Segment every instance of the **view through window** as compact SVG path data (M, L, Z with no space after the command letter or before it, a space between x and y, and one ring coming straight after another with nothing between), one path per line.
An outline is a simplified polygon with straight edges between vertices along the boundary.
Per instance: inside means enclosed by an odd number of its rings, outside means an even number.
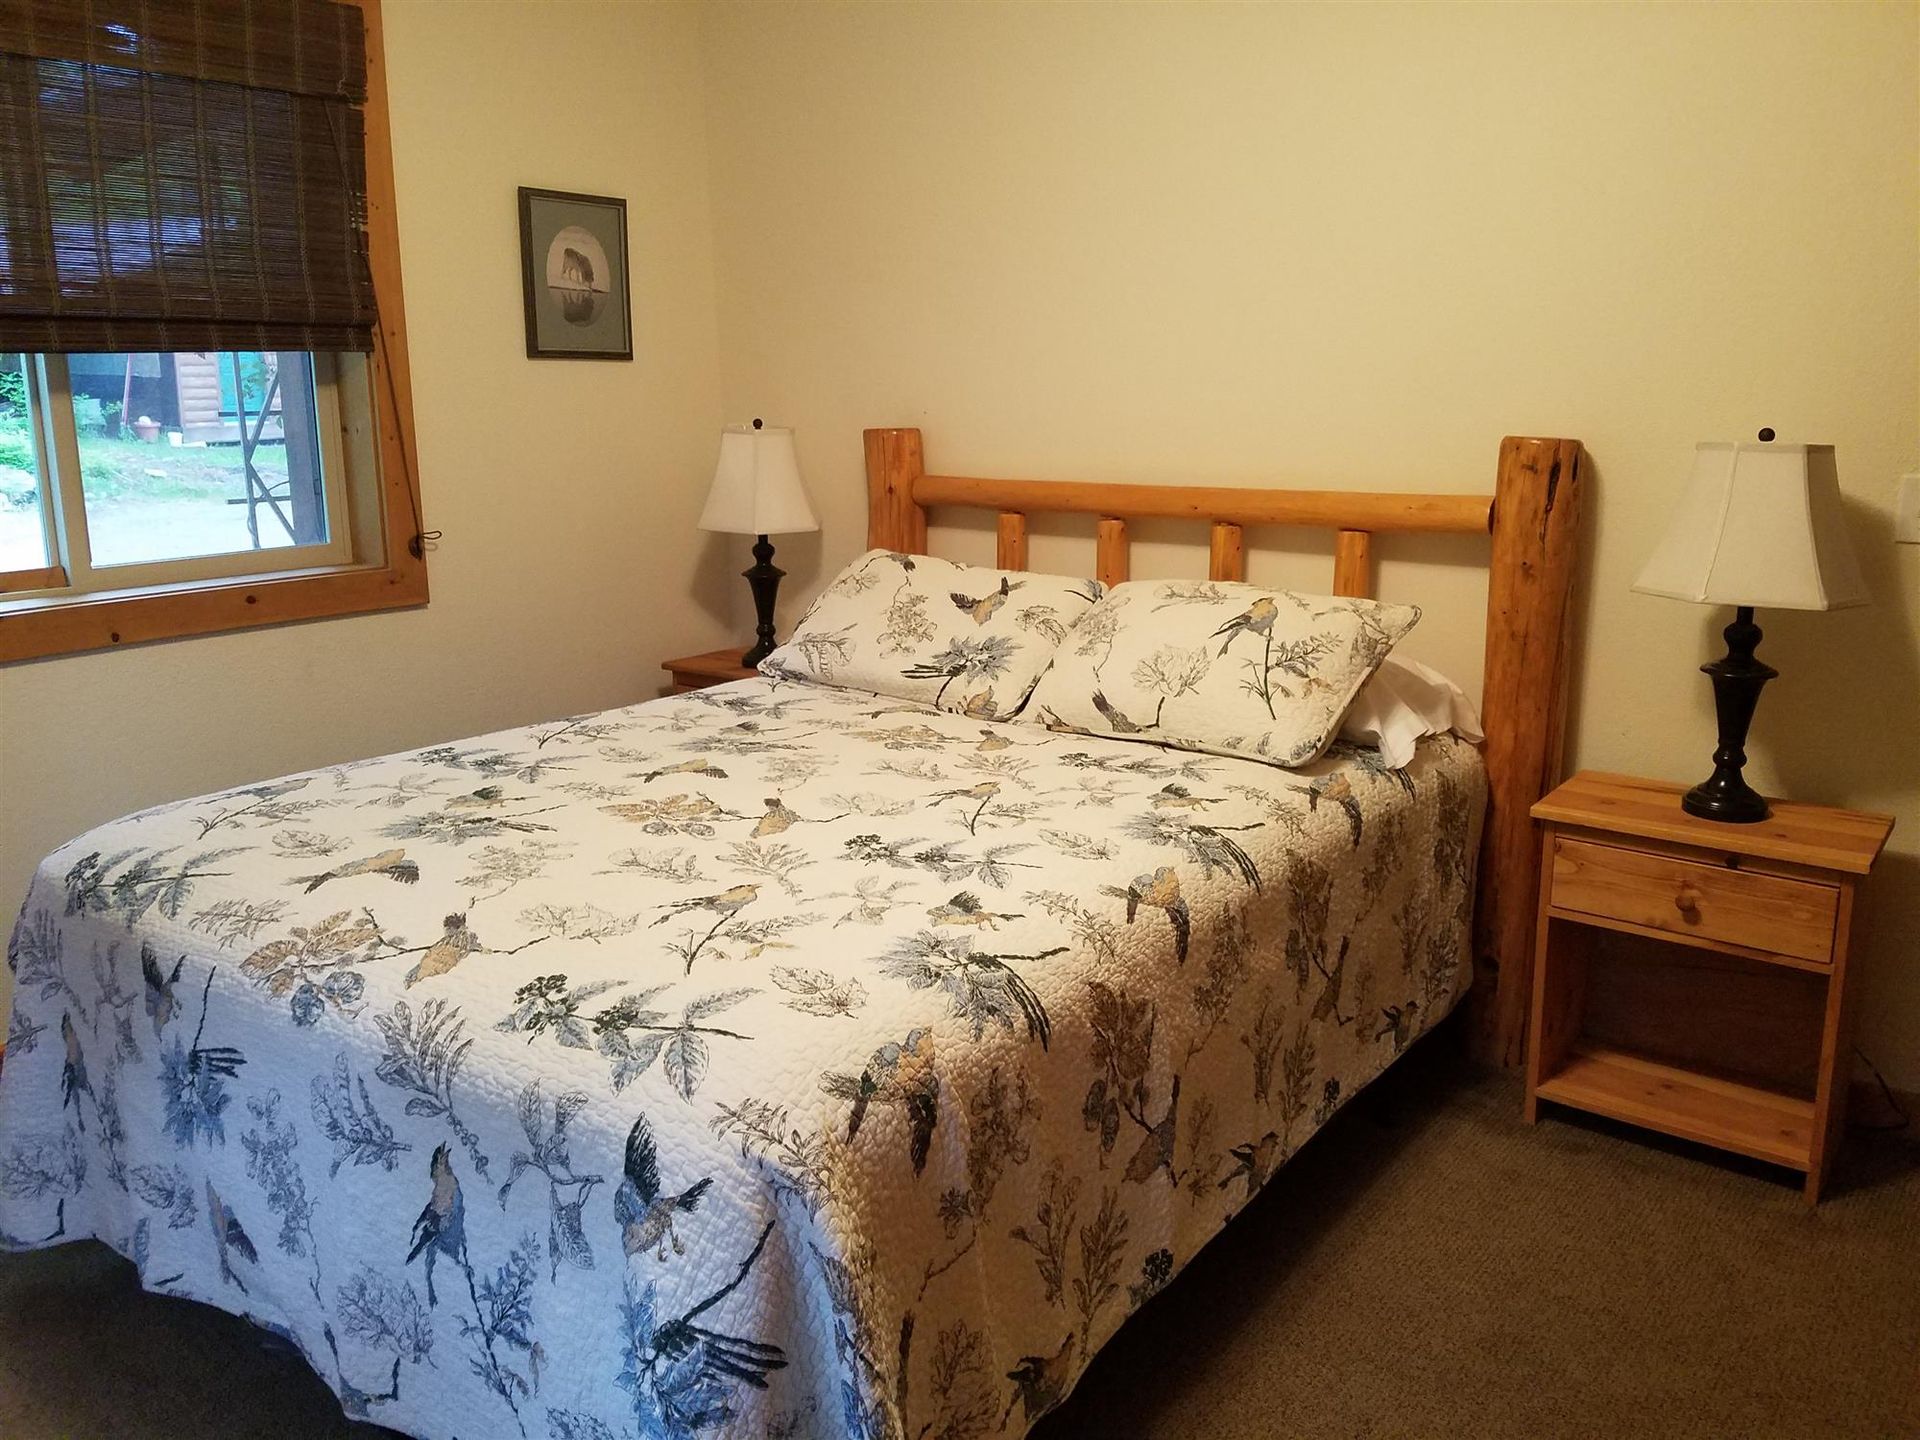
M49 564L46 529L29 404L30 377L26 357L17 353L0 353L0 574L37 570Z
M66 564L70 585L87 589L86 574L98 570L100 585L123 583L114 568L203 562L167 579L255 572L268 563L320 564L326 557L267 557L264 552L329 546L341 524L338 409L327 366L300 352L146 353L0 357L0 573ZM250 557L241 565L220 557Z

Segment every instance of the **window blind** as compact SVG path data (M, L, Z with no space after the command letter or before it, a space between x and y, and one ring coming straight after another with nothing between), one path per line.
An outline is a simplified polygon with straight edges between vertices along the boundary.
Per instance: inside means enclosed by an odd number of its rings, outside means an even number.
M376 313L367 255L363 104L366 98L366 63L361 11L332 0L0 0L0 350L59 352L242 350L369 350Z

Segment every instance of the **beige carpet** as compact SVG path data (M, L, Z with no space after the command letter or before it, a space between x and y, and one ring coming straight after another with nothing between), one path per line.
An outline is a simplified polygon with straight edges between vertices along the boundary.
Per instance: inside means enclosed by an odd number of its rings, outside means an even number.
M1192 1266L1109 1344L1068 1404L1035 1432L1039 1440L1312 1437L1892 1437L1920 1436L1920 1149L1907 1137L1856 1136L1830 1200L1812 1215L1777 1173L1709 1160L1593 1122L1520 1123L1515 1082L1460 1068L1438 1044L1423 1046L1330 1126ZM125 1265L95 1246L0 1259L0 1433L8 1440L142 1440L146 1437L378 1437L386 1432L346 1425L325 1389L301 1364L264 1355L244 1324L204 1307L139 1294Z

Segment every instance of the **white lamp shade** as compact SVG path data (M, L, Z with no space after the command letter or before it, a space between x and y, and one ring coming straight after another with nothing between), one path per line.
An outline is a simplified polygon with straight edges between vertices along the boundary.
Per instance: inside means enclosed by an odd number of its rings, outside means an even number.
M1869 598L1846 532L1832 446L1703 442L1697 446L1693 473L1665 535L1632 587L1636 591L1707 604L1821 610L1864 604Z
M819 525L802 483L791 428L731 426L724 429L713 483L698 524L701 530L756 535L817 531Z

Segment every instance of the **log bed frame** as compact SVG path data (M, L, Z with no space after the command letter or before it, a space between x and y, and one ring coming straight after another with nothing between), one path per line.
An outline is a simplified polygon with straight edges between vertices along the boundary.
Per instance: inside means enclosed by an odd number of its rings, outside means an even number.
M1560 779L1571 634L1571 600L1583 488L1580 442L1570 439L1506 437L1501 444L1493 495L1392 493L986 479L927 474L918 428L865 430L870 547L925 555L929 506L955 506L998 511L998 566L1026 569L1030 513L1084 513L1096 517L1096 574L1108 585L1129 579L1128 521L1150 517L1210 521L1210 578L1231 581L1244 579L1243 526L1268 524L1335 531L1333 594L1373 596L1372 535L1399 532L1487 534L1491 539L1482 711L1490 799L1481 852L1473 946L1475 977L1469 1000L1471 1046L1480 1057L1509 1067L1521 1064L1531 988L1534 915L1541 861L1528 810Z

